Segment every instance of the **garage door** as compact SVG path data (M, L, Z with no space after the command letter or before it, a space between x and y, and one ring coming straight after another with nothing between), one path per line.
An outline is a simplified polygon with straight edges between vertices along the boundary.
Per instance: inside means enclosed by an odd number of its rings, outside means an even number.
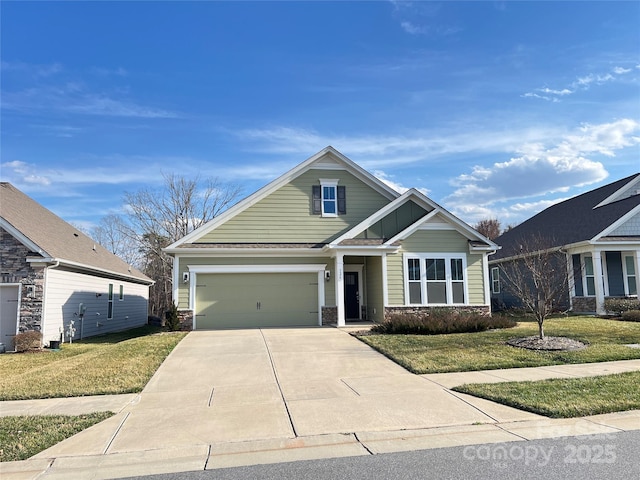
M13 350L14 346L13 341L16 334L18 314L18 300L19 290L18 286L6 286L0 286L0 343L4 344L6 350Z
M196 286L196 329L250 328L259 327L302 326L318 325L318 273L225 273L223 274L198 274Z

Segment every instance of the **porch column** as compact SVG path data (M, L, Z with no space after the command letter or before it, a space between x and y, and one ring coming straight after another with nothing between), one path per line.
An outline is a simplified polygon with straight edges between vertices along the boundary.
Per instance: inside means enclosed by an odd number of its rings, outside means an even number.
M593 254L594 277L596 301L596 314L605 314L604 301L604 278L603 274L601 253L599 250L595 250Z
M336 290L335 294L337 310L337 327L345 326L345 313L344 290L344 255L337 252L335 260L335 286Z
M637 298L640 298L640 250L636 249L633 256L634 258L635 275L636 285L636 292Z

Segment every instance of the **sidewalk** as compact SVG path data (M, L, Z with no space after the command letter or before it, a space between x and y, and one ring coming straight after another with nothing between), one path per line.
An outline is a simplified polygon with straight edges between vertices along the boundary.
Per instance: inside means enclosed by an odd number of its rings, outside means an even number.
M78 414L107 409L116 412L115 416L25 461L0 463L0 476L3 480L47 478L97 479L212 469L246 465L385 453L455 446L520 441L583 435L613 435L619 431L640 430L640 410L572 419L550 419L449 390L453 386L465 383L474 383L593 376L640 369L640 360L572 365L412 376L428 382L429 387L449 396L451 402L463 402L477 410L485 421L447 424L429 428L358 430L340 433L282 435L277 433L270 438L241 441L197 442L155 449L110 451L114 439L137 405L141 404L141 395L134 395L6 402L0 402L0 415L57 414ZM276 338L270 345L276 354L281 345ZM365 388L371 389L374 384L368 383ZM397 380L402 377L388 377Z

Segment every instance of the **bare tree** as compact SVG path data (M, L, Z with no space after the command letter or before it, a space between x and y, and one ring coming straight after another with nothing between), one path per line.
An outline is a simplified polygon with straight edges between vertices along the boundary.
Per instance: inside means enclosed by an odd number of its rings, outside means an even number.
M94 227L91 232L91 237L107 249L124 260L129 264L138 268L142 268L142 252L140 246L140 237L122 215L110 214L101 219L98 226Z
M502 276L505 280L505 289L511 292L522 304L525 308L533 312L538 325L540 339L544 339L544 322L551 313L567 307L569 283L569 273L567 269L566 257L559 246L553 247L554 243L549 239L539 236L535 236L518 242L519 249L512 258L500 265Z
M138 236L138 249L143 255L143 271L156 282L150 289L150 309L153 314L161 315L172 302L171 276L172 259L161 250L214 218L231 205L239 196L240 188L235 185L222 183L215 179L200 180L200 178L190 179L174 174L165 174L162 190L141 189L135 193L125 193L125 199L129 223Z
M501 233L501 226L499 220L495 219L483 219L476 224L474 228L480 233L489 239L493 240L498 237Z

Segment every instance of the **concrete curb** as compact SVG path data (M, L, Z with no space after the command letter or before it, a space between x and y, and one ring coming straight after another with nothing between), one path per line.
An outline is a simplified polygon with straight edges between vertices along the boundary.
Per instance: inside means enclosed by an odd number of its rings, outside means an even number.
M40 478L55 479L108 479L132 476L208 470L240 466L367 455L470 445L534 441L540 439L581 436L605 435L609 438L622 431L640 430L640 410L571 419L546 419L490 424L457 426L423 429L319 435L314 436L239 442L231 442L208 445L200 444L165 449L138 451L100 455L73 455L50 458L32 458L25 461L0 463L0 473L3 480L23 480Z

